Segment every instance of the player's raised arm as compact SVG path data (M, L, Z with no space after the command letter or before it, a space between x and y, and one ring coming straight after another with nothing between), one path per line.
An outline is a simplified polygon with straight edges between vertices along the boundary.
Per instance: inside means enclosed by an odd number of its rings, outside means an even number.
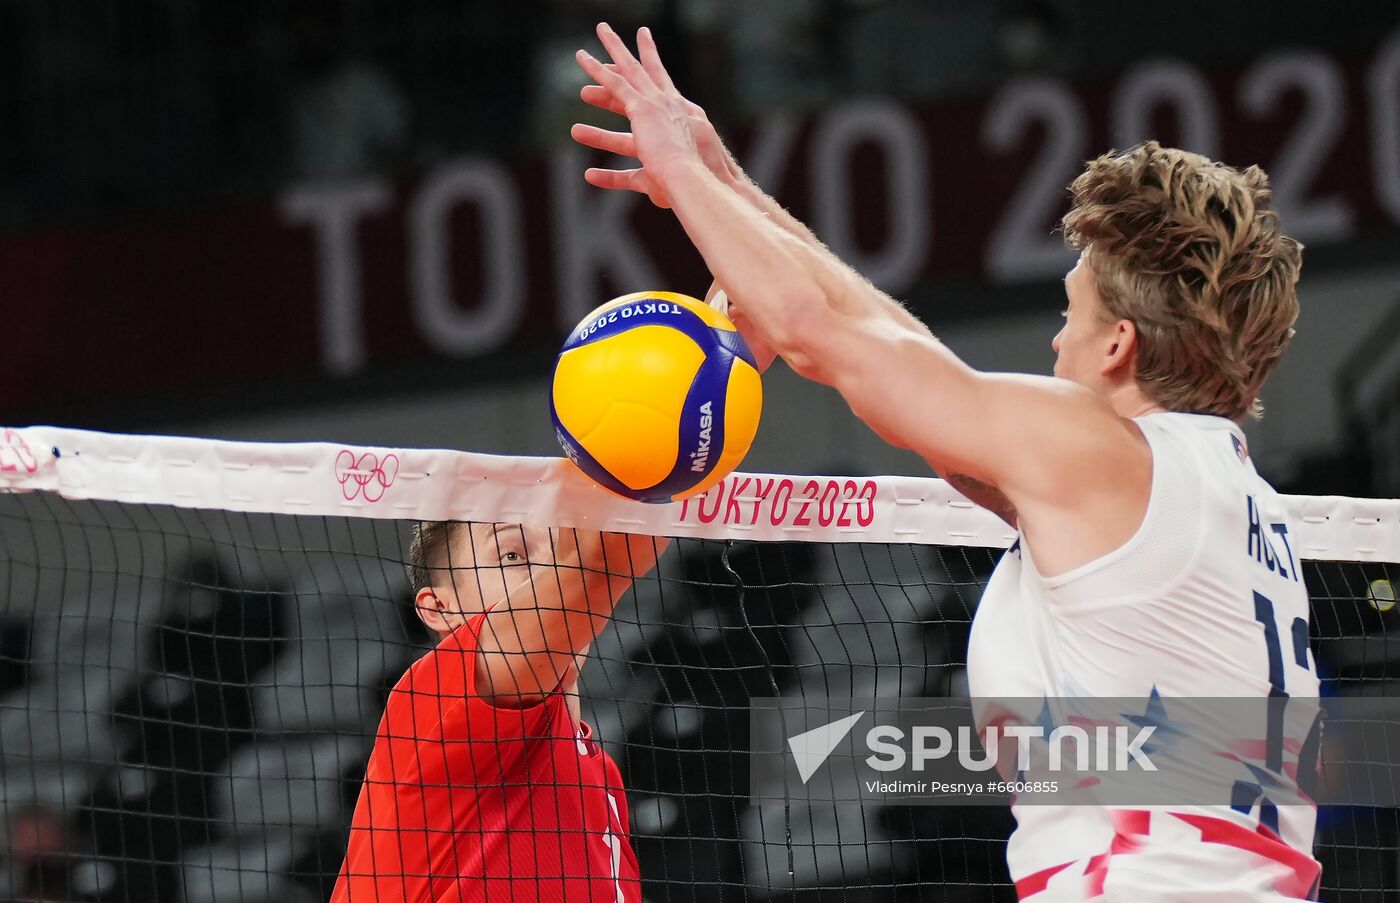
M639 60L661 88L680 104L685 113L683 123L703 163L720 181L738 194L756 210L802 241L821 245L814 233L790 214L747 175L727 148L703 108L679 94L661 61L649 29L643 28L638 33ZM757 332L747 318L741 298L715 281L706 293L704 300L730 317L753 351L759 371L765 372L776 357L776 353ZM646 168L612 169L594 167L585 171L585 178L597 187L646 194L658 208L668 209L671 205L663 186L651 180ZM580 144L624 157L636 157L635 143L631 133L608 130L580 122L572 127L571 136ZM593 106L622 115L626 112L620 101L604 85L590 84L581 89L581 99Z
M636 578L651 570L668 541L657 537L565 529L554 531L557 552L556 565L538 570L530 581L513 589L503 604L496 606L484 617L478 648L478 685L483 695L492 695L499 704L518 698L525 704L558 688L610 618L615 605Z
M443 538L434 538L438 548L414 552L430 564L433 575L417 592L416 605L427 627L444 636L480 615L475 669L478 694L502 706L526 706L575 678L574 665L605 625L614 607L635 578L651 570L668 539L568 529L554 530L510 524L432 525L429 530L444 529Z
M727 148L702 107L680 95L662 63L652 35L646 27L638 32L638 59L661 90L681 104L687 113L682 121L689 132L701 158L711 173L761 214L800 241L822 250L826 247L814 233L750 178ZM748 318L741 298L714 281L704 300L721 308L731 318L755 354L759 371L765 373L777 355ZM932 456L928 456L929 463L964 495L993 512L1014 527L1018 520L1015 509L1004 495L994 487L958 471ZM652 182L645 168L620 170L596 167L586 170L585 179L601 188L633 191L647 195L658 206L668 210L671 203L661 184ZM630 132L617 132L582 123L574 125L570 134L579 144L625 157L636 157L635 140ZM625 108L607 87L591 83L581 89L581 99L593 106L625 116ZM928 333L924 324L900 306L893 312L915 331Z
M688 121L688 103L655 75L656 64L639 62L605 24L598 33L614 62L609 67L580 51L580 65L613 97L632 125L630 150L641 161L648 183L659 187L717 280L740 301L750 324L798 373L836 388L861 418L886 440L919 453L939 467L998 490L1016 507L1023 530L1033 534L1043 512L1056 513L1071 504L1087 526L1109 526L1098 550L1077 538L1073 554L1094 556L1125 541L1142 516L1150 484L1150 454L1137 429L1093 393L1056 379L980 373L964 364L908 312L815 241L808 240L752 203L707 165ZM1136 338L1129 322L1095 335L1096 367L1109 373L1130 373ZM1079 316L1087 331L1092 315Z

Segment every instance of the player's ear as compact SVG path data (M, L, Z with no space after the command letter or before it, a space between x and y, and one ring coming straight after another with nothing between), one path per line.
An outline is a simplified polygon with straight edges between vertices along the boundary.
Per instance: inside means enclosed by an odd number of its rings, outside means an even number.
M427 628L435 633L445 633L450 632L451 628L447 621L446 614L446 605L431 587L423 587L415 594L415 612Z
M1138 348L1138 336L1135 324L1128 319L1121 319L1113 324L1106 348L1101 370L1105 376L1118 372L1125 372L1124 367L1134 367ZM1128 371L1127 375L1135 375Z

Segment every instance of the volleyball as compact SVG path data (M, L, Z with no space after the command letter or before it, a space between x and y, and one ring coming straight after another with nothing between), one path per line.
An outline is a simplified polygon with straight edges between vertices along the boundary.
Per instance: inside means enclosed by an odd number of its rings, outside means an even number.
M568 457L589 477L612 492L641 502L665 503L703 492L738 467L756 435L762 404L761 381L753 353L727 316L693 297L668 292L640 292L616 298L589 313L571 333L561 350L553 375L551 413L556 434Z

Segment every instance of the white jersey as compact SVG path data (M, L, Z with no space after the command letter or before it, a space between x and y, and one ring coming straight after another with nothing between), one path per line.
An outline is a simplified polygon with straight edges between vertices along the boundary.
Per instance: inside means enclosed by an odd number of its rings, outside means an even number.
M1258 475L1248 458L1241 430L1226 418L1161 412L1136 419L1151 448L1153 469L1150 499L1141 527L1122 547L1067 573L1046 579L1035 570L1032 548L1020 540L1003 557L986 588L972 625L968 661L969 688L980 709L979 729L998 719L1034 724L1047 716L1029 709L1058 699L1115 697L1142 700L1143 708L1176 698L1317 696L1319 684L1307 647L1309 604L1287 516L1277 493ZM1312 804L1276 806L1247 798L1241 805L1138 806L1012 804L1018 825L1008 847L1008 862L1020 899L1040 903L1089 900L1162 902L1315 900L1320 868L1311 855L1317 808ZM1291 725L1249 748L1256 763L1295 790L1299 749L1309 741ZM1219 742L1239 754L1240 745L1222 737ZM1278 768L1280 755L1292 760Z

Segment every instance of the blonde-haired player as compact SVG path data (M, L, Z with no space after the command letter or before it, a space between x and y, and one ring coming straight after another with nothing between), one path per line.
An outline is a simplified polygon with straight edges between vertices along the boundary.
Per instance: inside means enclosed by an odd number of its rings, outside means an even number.
M574 126L576 141L641 161L637 170L589 169L584 176L598 187L639 191L672 209L737 309L736 321L754 345L769 345L801 375L837 388L855 412L889 442L918 452L955 485L1017 527L1020 539L997 567L975 617L968 677L974 696L1046 699L1069 696L1154 698L1228 696L1265 700L1318 695L1307 651L1308 602L1287 517L1274 490L1255 473L1240 429L1293 333L1301 247L1281 231L1263 172L1235 170L1193 154L1150 143L1093 161L1075 183L1064 230L1081 257L1066 279L1066 323L1054 340L1056 378L979 372L964 364L909 313L844 264L742 174L700 109L675 91L646 29L638 34L639 60L606 24L597 29L612 65L579 51L579 63L597 83L584 89L584 100L628 117L630 133ZM1315 899L1319 868L1311 856L1315 806L1276 806L1262 793L1228 803L1160 808L1014 806L1018 825L1007 856L1019 896L1037 903L1099 899L1131 901L1278 901ZM1304 738L1272 735L1257 764L1288 800L1300 798L1283 750L1295 756Z

